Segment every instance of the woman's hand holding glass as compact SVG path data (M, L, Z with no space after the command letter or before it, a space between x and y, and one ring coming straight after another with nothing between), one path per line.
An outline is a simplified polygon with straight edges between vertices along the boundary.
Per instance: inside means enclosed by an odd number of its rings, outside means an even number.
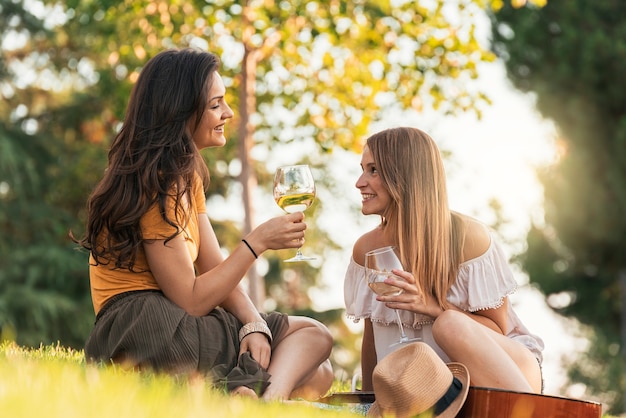
M395 252L395 247L383 247L366 253L365 258L366 279L370 288L378 295L377 300L384 302L389 299L396 298L404 293L405 283L402 283L403 279L396 273L403 272L403 267ZM406 335L399 312L393 307L401 337L398 341L391 346L421 340L418 338L410 338Z
M245 237L247 241L253 248L258 255L266 250L277 250L295 248L299 248L302 244L307 226L303 220L304 216L302 212L298 212L290 214L284 215L272 218L262 223Z
M429 316L435 318L443 311L434 300L432 297L426 297L418 286L414 277L410 272L398 269L392 269L393 275L388 276L384 282L389 285L401 289L401 292L394 295L377 296L376 300L385 303L389 308L409 311L417 314Z
M309 165L291 165L278 168L275 174L273 190L275 200L278 206L288 213L302 212L308 208L312 203L316 194L315 182L311 171ZM283 261L290 262L314 260L314 257L303 256L299 246L296 256ZM302 245L304 238L300 241L300 246Z

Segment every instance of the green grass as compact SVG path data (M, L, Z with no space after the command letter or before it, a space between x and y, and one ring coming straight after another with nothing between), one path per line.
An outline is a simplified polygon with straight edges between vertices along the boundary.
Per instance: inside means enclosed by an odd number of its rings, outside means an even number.
M205 381L198 379L181 379L163 375L133 372L112 366L104 367L85 364L83 352L53 345L32 349L20 347L13 343L0 344L0 410L5 417L89 418L116 418L252 417L266 418L285 417L351 417L360 416L347 410L335 410L323 409L319 404L303 402L294 404L270 403L237 397L232 397L209 387ZM332 391L346 390L333 387Z
M138 418L247 417L264 418L291 417L361 417L349 410L323 409L323 405L305 402L292 404L271 403L230 396L209 387L206 382L199 379L183 379L162 375L130 371L114 366L103 367L85 364L83 352L62 347L58 345L42 346L37 349L24 348L9 342L0 343L0 416L16 418L44 417L49 418ZM348 383L335 382L330 392L349 391ZM602 418L617 418L604 414Z

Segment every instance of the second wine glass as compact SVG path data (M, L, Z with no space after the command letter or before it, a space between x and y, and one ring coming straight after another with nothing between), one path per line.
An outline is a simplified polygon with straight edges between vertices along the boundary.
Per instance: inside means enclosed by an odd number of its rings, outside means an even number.
M301 212L308 208L312 203L316 194L315 184L312 173L308 165L289 165L278 168L275 174L273 190L274 198L279 207L288 213ZM299 248L295 256L283 261L290 262L314 260L314 257L304 256Z
M404 290L400 288L383 282L389 277L392 277L397 280L404 280L404 279L392 273L392 269L400 270L404 270L401 262L395 252L395 247L388 246L367 252L365 256L365 261L366 277L368 285L376 294L383 296L395 296L400 295ZM400 340L390 345L393 346L419 340L421 338L410 338L406 335L398 309L393 309L395 313L400 333Z

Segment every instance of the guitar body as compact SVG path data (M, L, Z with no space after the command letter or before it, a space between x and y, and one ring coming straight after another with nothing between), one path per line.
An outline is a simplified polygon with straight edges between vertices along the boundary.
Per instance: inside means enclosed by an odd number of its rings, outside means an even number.
M561 397L518 392L496 389L470 386L467 398L462 408L457 415L457 418L601 418L602 412L602 404L595 402L578 400ZM335 393L319 400L319 402L335 405L356 404L365 404L374 402L375 396L373 392L365 392L358 391Z
M517 418L601 418L602 412L602 407L600 403L553 396L509 391L471 386L466 400L456 418L503 418L508 417Z

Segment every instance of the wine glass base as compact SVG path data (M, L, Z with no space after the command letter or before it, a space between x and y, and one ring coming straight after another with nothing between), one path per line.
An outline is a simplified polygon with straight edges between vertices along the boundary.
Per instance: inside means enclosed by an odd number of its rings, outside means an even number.
M391 344L389 347L394 347L400 345L407 344L412 342L423 341L421 340L423 339L415 337L417 338L408 338L402 339L397 342Z
M310 257L301 255L297 255L289 259L283 260L285 262L293 262L308 261L317 259L314 257Z

